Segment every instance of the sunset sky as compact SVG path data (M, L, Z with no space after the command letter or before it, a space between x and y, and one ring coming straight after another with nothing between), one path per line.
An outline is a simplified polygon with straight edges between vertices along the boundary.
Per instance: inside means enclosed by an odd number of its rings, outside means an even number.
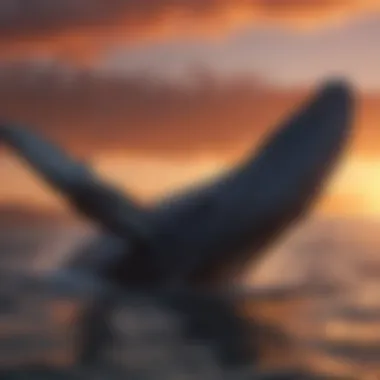
M0 4L0 119L17 121L31 126L59 142L66 148L95 165L103 176L144 199L151 199L228 167L255 146L259 140L325 79L332 76L345 77L356 86L358 104L353 142L344 162L332 181L318 210L326 214L380 216L380 0L86 0L2 0ZM61 202L18 163L14 156L0 149L0 201L59 207Z

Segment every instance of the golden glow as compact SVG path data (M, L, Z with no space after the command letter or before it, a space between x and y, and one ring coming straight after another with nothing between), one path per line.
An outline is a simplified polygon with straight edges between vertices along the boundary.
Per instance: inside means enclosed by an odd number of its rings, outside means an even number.
M201 157L189 161L183 160L175 161L166 159L137 157L127 158L106 155L96 159L93 163L95 168L104 178L133 193L143 201L151 201L166 195L172 191L175 191L217 174L227 166L223 161L214 159L206 159Z
M139 157L127 157L115 156L101 156L92 162L96 170L100 173L102 177L124 189L142 201L151 201L165 195L169 192L190 185L199 180L213 176L229 166L225 161L204 157L190 161L178 161ZM346 161L333 177L316 211L325 214L346 216L350 215L373 216L380 216L380 159L370 158L352 158ZM0 158L0 178L6 178L0 189L0 202L17 202L35 204L45 207L63 207L64 203L41 181L35 176L24 168L15 158Z
M380 159L372 158L352 158L344 163L335 176L326 192L324 199L322 200L320 208L322 212L344 215L357 215L380 216Z

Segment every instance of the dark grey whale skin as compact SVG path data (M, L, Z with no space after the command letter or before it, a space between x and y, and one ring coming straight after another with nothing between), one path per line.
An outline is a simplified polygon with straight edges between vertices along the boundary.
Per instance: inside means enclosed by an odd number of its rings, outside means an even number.
M52 143L38 136L29 129L5 123L0 128L0 141L10 147L33 169L57 191L61 193L76 210L100 226L104 232L88 246L75 254L73 259L63 269L69 271L86 271L111 280L130 288L140 288L222 284L237 276L250 264L260 257L266 247L288 228L303 217L318 197L342 153L352 129L353 111L353 90L344 81L334 80L325 83L310 100L280 125L274 133L267 137L259 149L230 171L213 180L171 196L148 208L139 206L134 200L96 178L89 168L72 159Z
M249 329L235 308L239 297L226 298L226 292L222 289L222 297L206 291L213 285L224 285L250 263L262 256L265 247L274 241L284 230L304 217L319 195L342 153L351 131L353 111L353 95L349 85L335 80L324 85L315 96L265 140L258 152L248 156L244 162L217 179L167 198L150 208L143 208L130 198L97 179L89 169L70 158L56 146L27 129L5 123L0 125L0 141L13 149L78 211L100 226L102 231L98 239L74 254L74 258L35 286L30 282L21 281L20 292L14 293L15 286L1 286L14 301L36 297L49 309L62 299L65 304L81 305L91 299L90 307L86 309L85 318L79 317L73 325L63 322L53 332L37 321L44 334L36 337L55 342L56 337L68 332L63 344L71 345L70 332L74 330L81 335L81 347L76 366L54 370L50 366L1 370L0 377L6 379L91 379L95 370L100 378L114 379L135 377L127 367L115 374L115 355L103 355L115 345L120 348L115 354L132 344L128 336L123 338L112 323L112 313L126 309L125 319L141 301L162 308L170 315L174 313L184 324L182 333L184 341L199 341L213 349L219 365L229 368L244 368L250 363L257 360L256 351L250 345L255 336L249 335ZM250 374L241 378L264 379L290 379L333 378L329 377L316 377L303 373L280 371L267 375L255 370ZM13 338L28 352L27 340L16 334ZM12 283L16 281L10 273L0 275L2 285L8 275ZM267 331L280 339L279 330ZM49 347L43 347L49 361ZM194 289L198 285L206 285L206 289ZM25 321L30 324L30 319L27 314Z

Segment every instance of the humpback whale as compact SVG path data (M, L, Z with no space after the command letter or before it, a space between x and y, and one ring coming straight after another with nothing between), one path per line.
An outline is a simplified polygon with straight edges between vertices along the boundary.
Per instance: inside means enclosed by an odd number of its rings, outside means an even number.
M95 275L110 280L127 288L142 288L176 286L214 286L233 279L262 256L262 252L288 228L303 218L321 194L325 184L348 143L353 120L353 90L344 80L329 80L322 85L311 98L306 101L276 128L275 132L265 137L258 149L248 155L235 167L219 176L160 200L148 207L139 205L132 197L107 184L95 175L91 168L72 158L55 144L36 134L31 129L8 123L0 123L0 142L10 147L17 154L56 191L60 193L76 211L101 227L101 235L74 255L62 270Z

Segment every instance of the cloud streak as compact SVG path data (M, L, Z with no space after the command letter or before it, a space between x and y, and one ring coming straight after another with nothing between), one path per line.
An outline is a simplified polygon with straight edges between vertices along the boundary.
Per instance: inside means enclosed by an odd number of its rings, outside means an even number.
M206 71L195 74L191 85L186 85L154 82L152 78L142 76L122 77L101 76L87 71L64 72L56 68L38 70L28 65L12 66L0 69L0 112L1 118L34 126L42 132L81 152L92 153L99 151L150 152L166 155L179 155L191 152L203 152L214 151L223 154L235 146L239 146L246 141L255 141L303 96L286 91L282 91L252 78L219 79Z
M99 152L121 152L125 154L142 153L163 156L177 156L212 152L220 156L225 156L235 149L249 148L291 111L308 94L308 90L283 89L251 77L219 78L206 71L195 73L190 85L159 82L145 76L121 77L106 76L84 70L66 71L54 66L43 70L27 65L0 67L0 118L29 125L59 141L69 148L84 154L95 154ZM359 97L355 146L361 153L378 155L378 148L371 142L379 140L380 108L380 94L365 93Z
M43 56L69 60L87 64L113 48L152 40L176 38L180 36L222 36L230 32L251 26L271 23L298 28L308 28L332 22L340 22L371 12L378 12L380 8L379 2L374 0L314 0L307 1L295 0L159 0L155 1L143 0L5 0L0 3L0 58L4 59L9 58Z

